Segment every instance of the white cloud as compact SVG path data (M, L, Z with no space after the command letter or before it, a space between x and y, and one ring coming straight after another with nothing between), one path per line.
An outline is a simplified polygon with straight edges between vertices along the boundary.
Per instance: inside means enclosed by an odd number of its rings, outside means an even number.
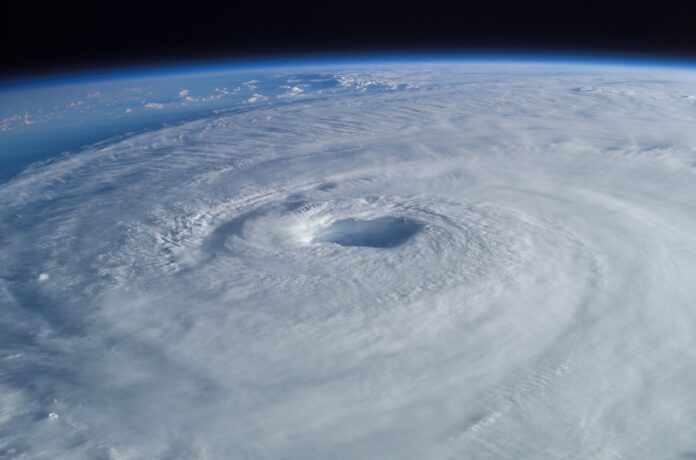
M304 91L303 89L297 86L292 86L294 87L286 87L288 88L285 93L282 94L277 96L277 98L285 98L296 97L301 95L305 92Z
M267 101L268 99L269 98L261 94L254 94L246 100L249 103L254 103L258 102Z
M254 90L256 89L256 85L254 84L258 83L258 80L256 80L252 79L241 83L241 85L245 87L250 90Z
M688 426L694 425L694 320L696 132L693 128L695 82L690 74L547 67L455 66L363 74L364 81L395 81L356 96L354 83L326 91L326 96L244 108L234 97L233 111L134 135L35 166L0 186L0 303L2 307L0 365L2 401L0 453L19 458L173 458L332 458L470 458L570 458L606 454L618 458L677 458L696 449ZM621 91L578 93L580 87L613 88Z

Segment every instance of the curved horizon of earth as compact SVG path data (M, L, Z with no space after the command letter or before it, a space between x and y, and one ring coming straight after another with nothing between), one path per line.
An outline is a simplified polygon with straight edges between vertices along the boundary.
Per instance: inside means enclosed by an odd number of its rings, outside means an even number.
M178 71L0 86L0 458L434 458L674 458L695 458L696 392L696 201L696 71L686 68L530 61L433 62L319 63L303 66Z

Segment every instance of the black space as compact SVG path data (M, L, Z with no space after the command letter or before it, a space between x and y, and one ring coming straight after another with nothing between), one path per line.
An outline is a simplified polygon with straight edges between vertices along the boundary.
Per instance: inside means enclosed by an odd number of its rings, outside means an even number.
M192 0L186 3L157 3L142 1L66 2L26 0L0 0L0 39L3 55L0 72L4 76L68 71L89 68L142 65L215 58L227 59L287 55L418 51L602 54L696 59L696 1L668 2L646 2L619 0L480 0L324 1L215 1Z

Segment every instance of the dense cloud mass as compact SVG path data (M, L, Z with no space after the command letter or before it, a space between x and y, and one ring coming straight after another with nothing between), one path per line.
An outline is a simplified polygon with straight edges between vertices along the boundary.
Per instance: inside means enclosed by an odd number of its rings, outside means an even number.
M343 72L339 78L357 91L333 96L289 89L299 96L143 133L30 168L0 188L0 458L289 458L306 459L691 458L696 456L696 283L696 85L693 73L665 70L577 67L445 65Z

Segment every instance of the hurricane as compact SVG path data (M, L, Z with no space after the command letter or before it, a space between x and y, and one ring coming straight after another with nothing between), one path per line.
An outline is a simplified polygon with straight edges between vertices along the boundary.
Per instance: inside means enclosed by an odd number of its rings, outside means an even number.
M470 459L576 458L581 459L695 458L696 450L696 81L692 69L599 65L434 63L260 71L256 80L239 87L240 104L126 135L28 166L0 186L0 458ZM153 112L169 104L139 98L140 110ZM180 87L171 101L192 104L193 92ZM260 87L267 80L282 81L275 96ZM227 97L228 89L208 95Z

